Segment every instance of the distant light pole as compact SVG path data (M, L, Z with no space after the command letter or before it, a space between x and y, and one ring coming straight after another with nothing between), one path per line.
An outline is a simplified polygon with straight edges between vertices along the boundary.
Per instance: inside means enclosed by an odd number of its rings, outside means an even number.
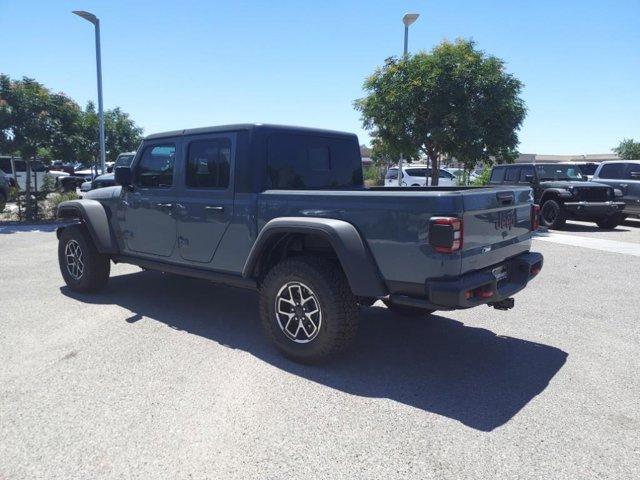
M95 28L95 43L96 53L97 75L98 101L99 132L100 156L101 170L103 174L106 173L106 156L105 143L104 120L102 86L101 55L100 36L100 21L94 14L84 11L73 11L73 13L92 23Z
M414 13L408 13L403 16L403 23L405 27L404 32L404 45L403 56L405 59L408 54L408 40L409 26L413 24L418 18L420 14ZM398 167L398 186L401 187L402 185L402 179L403 175L402 171L403 163L403 155L401 152Z

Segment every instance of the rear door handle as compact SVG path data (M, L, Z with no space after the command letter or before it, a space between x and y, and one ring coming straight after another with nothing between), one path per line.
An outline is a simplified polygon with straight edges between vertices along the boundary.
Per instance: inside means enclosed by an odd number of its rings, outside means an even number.
M206 211L209 211L215 213L221 213L224 211L224 207L222 206L216 206L208 205L204 207Z
M164 209L170 209L174 206L173 205L172 203L158 203L155 205L159 208Z

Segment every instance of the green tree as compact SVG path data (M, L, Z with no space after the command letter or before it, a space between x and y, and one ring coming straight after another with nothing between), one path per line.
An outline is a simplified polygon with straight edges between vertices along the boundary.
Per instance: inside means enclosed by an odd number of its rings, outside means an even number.
M60 139L65 136L64 127L75 124L75 118L73 112L73 102L63 94L53 94L41 84L32 79L25 77L20 80L12 80L6 75L0 75L0 150L12 154L20 154L26 162L26 186L25 190L26 204L26 215L29 220L33 218L36 204L32 201L31 188L31 162L35 159L38 152L44 149L52 149L56 139Z
M619 157L624 160L635 160L640 159L640 142L636 142L632 139L623 139L617 147L613 148L613 151L618 154Z
M472 40L439 43L431 52L421 52L416 55L387 59L383 67L377 69L364 83L365 97L355 101L355 108L361 112L364 129L371 130L374 141L383 145L386 151L396 156L401 152L408 158L417 158L422 154L426 155L432 166L432 184L437 185L440 158L454 158L464 163L466 169L471 170L478 162L507 161L517 156L518 132L527 111L521 97L522 83L512 75L505 72L504 62L477 49Z
M113 109L105 111L105 145L107 152L107 161L115 161L119 153L134 150L138 147L142 137L143 129L137 126L127 113L117 107ZM99 123L97 111L93 102L88 102L80 117L78 128L79 134L75 142L75 147L78 160L85 165L93 165L99 155Z

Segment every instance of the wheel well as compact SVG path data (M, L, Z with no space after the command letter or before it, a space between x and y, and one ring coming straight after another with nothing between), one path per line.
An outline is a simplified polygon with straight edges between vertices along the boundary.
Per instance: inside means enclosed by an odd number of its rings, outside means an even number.
M548 200L554 200L558 202L558 203L562 203L558 194L558 193L554 192L550 191L552 192L547 192L543 193L543 194L540 201L540 205L542 205Z
M61 218L76 218L84 221L84 219L80 210L76 208L63 208L58 211L58 217Z
M259 260L255 266L253 274L259 278L265 275L268 270L281 261L289 257L311 254L335 261L340 265L337 255L334 248L327 239L320 235L295 233L283 233L272 236L263 250Z

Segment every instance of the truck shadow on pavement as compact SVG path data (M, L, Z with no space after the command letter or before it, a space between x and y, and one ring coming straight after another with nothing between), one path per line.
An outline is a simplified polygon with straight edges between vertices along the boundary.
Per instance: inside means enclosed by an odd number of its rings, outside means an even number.
M132 312L113 321L128 321L133 327L137 321L157 321L180 330L209 339L231 348L241 349L287 372L353 395L375 398L387 398L420 409L454 419L474 429L488 432L506 423L531 400L543 391L566 361L567 353L557 348L520 339L500 336L488 330L469 326L441 315L432 315L429 319L408 320L380 307L363 308L359 335L351 350L328 364L317 366L298 365L280 356L263 336L258 317L257 296L254 292L213 285L204 281L151 272L141 272L112 277L105 291L97 294L78 294L65 287L60 288L64 295L86 303L118 305Z

